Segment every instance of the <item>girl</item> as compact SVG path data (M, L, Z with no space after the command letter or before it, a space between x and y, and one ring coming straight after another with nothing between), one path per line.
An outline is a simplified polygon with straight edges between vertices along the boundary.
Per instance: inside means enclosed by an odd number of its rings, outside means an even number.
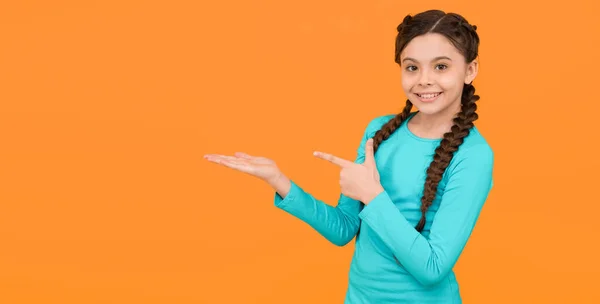
M340 167L341 194L335 207L318 200L284 175L273 160L237 152L234 156L206 155L207 160L259 177L275 189L274 205L305 222L334 244L344 246L356 236L355 249L350 268L345 303L462 303L458 285L453 269L471 234L492 185L493 151L475 125L478 96L472 83L478 72L478 54L479 38L474 25L470 25L461 15L431 9L413 16L407 15L398 27L395 48L395 61L402 69L402 87L408 99L403 110L398 115L382 115L371 120L365 130L354 162L321 152L314 155ZM412 113L413 104L418 110Z

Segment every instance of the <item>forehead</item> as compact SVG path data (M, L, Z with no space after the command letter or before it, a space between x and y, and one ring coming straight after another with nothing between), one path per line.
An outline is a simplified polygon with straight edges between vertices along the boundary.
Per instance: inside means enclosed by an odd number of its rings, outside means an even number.
M413 38L408 44L407 44L401 54L400 59L402 60L407 57L412 58L420 62L428 62L433 60L437 57L443 56L450 57L453 61L461 58L462 56L454 46L447 38L440 34L434 33L430 33Z

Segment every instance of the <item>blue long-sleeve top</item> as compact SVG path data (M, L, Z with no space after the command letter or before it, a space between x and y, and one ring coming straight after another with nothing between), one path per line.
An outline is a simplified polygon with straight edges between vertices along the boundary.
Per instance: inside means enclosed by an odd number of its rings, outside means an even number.
M355 249L349 270L349 283L344 303L462 303L458 285L453 269L470 236L485 202L492 187L493 151L475 126L454 155L439 184L437 195L426 214L427 221L423 231L419 233L415 228L421 216L420 206L428 167L441 140L418 137L407 128L408 121L414 116L415 112L386 140L379 147L375 159L384 191L376 197L367 205L341 194L336 206L320 201L293 181L291 188L285 198L275 192L275 205L308 224L329 241L339 246L344 246L356 237ZM357 151L356 163L363 163L366 141L395 115L385 115L374 118L367 126Z

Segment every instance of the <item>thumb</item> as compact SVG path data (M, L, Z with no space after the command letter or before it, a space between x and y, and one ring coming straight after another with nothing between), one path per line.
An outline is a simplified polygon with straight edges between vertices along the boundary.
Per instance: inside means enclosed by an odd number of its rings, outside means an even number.
M373 138L371 138L367 140L365 150L365 159L364 164L368 166L375 167L374 151L373 144Z

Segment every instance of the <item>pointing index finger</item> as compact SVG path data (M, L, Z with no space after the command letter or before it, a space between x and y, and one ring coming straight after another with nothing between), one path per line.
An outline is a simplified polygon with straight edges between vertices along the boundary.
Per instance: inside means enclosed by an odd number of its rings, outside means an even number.
M355 163L352 162L344 159L343 159L328 153L317 151L316 150L313 154L317 157L323 159L341 167L347 166Z

